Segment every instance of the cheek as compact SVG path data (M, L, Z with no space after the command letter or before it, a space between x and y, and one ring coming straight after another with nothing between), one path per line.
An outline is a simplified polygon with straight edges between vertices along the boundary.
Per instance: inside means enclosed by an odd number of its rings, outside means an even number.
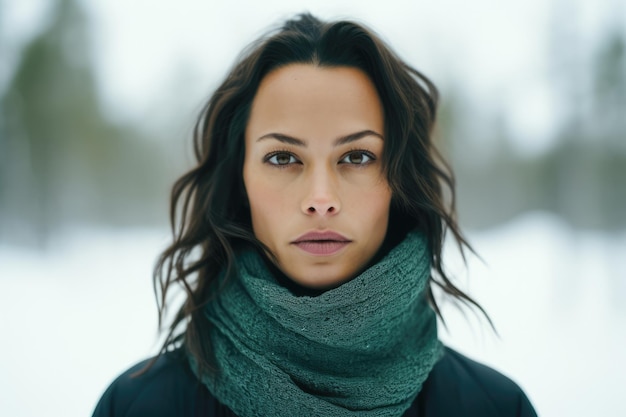
M386 182L376 182L370 181L363 186L357 187L347 187L344 202L350 205L350 210L353 214L366 220L379 222L388 218L389 214L389 209L391 201L391 191Z
M372 197L369 211L369 217L373 224L374 230L385 235L387 229L390 211L391 193L379 193Z
M280 219L285 217L283 212L288 205L285 199L285 194L283 190L270 181L264 181L257 176L252 175L249 181L245 181L246 185L246 190L250 207L253 230L256 236L262 241L266 242L268 235L267 230L275 230L280 224Z

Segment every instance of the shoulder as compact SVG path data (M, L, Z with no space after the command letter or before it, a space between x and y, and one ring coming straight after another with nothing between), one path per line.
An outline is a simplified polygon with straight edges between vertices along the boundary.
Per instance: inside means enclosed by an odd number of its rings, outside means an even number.
M405 415L425 417L465 416L498 417L536 417L536 413L523 391L512 380L491 368L470 359L450 348L446 348L444 356L434 367L412 407ZM104 393L94 412L93 417L176 416L194 416L199 409L203 415L216 416L233 416L231 412L216 401L191 372L186 360L179 350L162 355L149 370L140 376L132 376L147 364L148 360L140 362L117 377Z
M149 360L142 361L125 371L112 382L99 401L92 417L173 416L191 416L196 405L197 399L201 396L203 388L191 371L180 351L166 353L159 357L151 368L143 374L138 376L133 376L136 372L140 371L148 364Z
M494 369L470 359L456 351L446 347L444 356L434 367L426 382L420 395L423 408L426 416L434 415L500 417L535 417L536 413L527 397L519 386L510 379Z

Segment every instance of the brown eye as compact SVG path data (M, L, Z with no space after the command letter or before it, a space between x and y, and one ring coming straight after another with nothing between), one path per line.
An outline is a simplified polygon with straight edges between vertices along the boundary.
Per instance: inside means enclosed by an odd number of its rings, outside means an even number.
M273 165L288 165L288 164L297 162L296 158L294 156L287 153L281 152L282 153L277 153L268 158L267 159L268 162Z
M343 163L353 164L358 165L362 165L366 164L370 162L375 159L373 157L364 152L359 151L355 151L350 153L344 157L341 161Z

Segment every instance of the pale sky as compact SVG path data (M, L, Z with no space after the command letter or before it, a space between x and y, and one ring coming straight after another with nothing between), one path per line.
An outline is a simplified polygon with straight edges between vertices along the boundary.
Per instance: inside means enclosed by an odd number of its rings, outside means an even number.
M140 118L185 76L191 86L182 87L182 94L192 94L200 103L224 75L242 48L268 29L295 13L308 10L322 18L348 18L363 22L374 29L408 62L431 77L444 93L451 88L459 89L469 99L478 120L484 115L500 111L516 145L522 152L533 153L548 148L560 117L560 103L551 86L555 76L549 57L555 52L549 36L556 30L576 33L577 56L580 60L600 34L625 11L624 0L533 0L510 2L494 0L441 0L437 1L411 0L366 1L350 0L269 0L264 2L211 0L135 0L79 0L85 5L93 24L94 55L99 85L108 110L116 119L131 120ZM45 17L48 2L44 0L4 1L1 32L15 37L14 45L31 36ZM0 84L7 79L5 63L0 69Z

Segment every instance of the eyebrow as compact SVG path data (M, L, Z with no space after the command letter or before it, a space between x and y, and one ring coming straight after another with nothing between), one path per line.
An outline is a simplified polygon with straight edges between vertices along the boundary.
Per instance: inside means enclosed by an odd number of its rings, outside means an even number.
M338 146L353 142L367 136L374 136L384 140L383 135L371 130L365 130L353 133L337 138L334 142L334 146ZM304 147L308 146L306 141L287 135L279 133L268 133L258 138L256 142L266 139L275 139L281 142L292 145Z

